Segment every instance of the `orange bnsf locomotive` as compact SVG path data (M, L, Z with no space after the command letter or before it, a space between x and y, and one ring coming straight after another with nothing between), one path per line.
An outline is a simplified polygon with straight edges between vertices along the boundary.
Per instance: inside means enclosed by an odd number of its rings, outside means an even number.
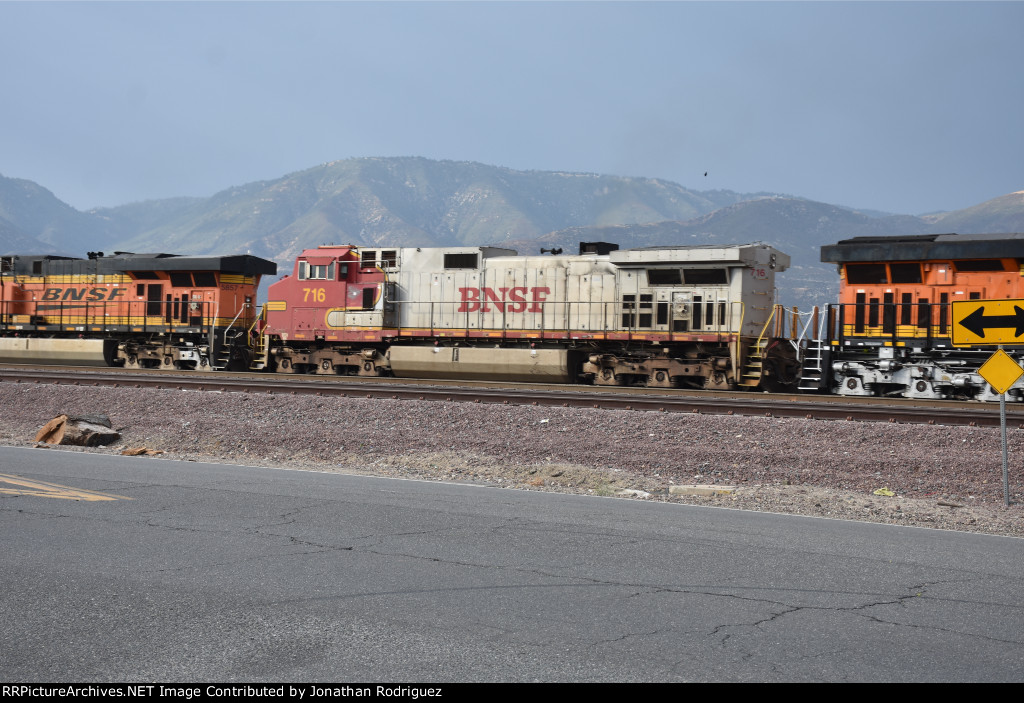
M857 237L821 248L821 260L838 265L840 280L840 302L829 306L819 334L806 346L801 388L847 395L869 395L933 399L952 398L998 401L998 396L977 372L997 347L986 340L986 319L1002 333L991 338L1012 339L1024 333L1024 322L984 313L983 302L1024 298L1024 234L932 235L893 237ZM976 314L955 320L953 303L979 300ZM1024 361L1024 344L1008 344L1004 350L1019 362ZM1024 381L1019 381L1007 392L1008 400L1024 400ZM953 345L956 337L974 341L973 346Z
M247 369L252 355L247 332L256 319L256 291L261 276L276 274L276 263L252 256L184 257L165 254L135 254L119 252L109 256L92 252L87 259L53 256L0 256L0 362L45 361L97 365L119 365L131 368L170 368L208 370L233 366Z

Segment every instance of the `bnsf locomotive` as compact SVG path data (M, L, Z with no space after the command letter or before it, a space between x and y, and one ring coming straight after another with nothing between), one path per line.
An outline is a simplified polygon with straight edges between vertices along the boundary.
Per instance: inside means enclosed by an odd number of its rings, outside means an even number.
M249 331L256 321L255 293L261 276L276 274L276 264L253 256L185 257L162 254L134 254L119 252L110 257L98 252L85 259L55 256L0 256L0 362L35 360L100 365L121 365L131 368L170 368L204 370L230 367L247 368L251 359Z
M1024 234L932 235L893 237L858 237L821 248L821 261L837 264L840 278L840 298L838 304L829 305L818 334L806 345L801 388L850 395L871 395L934 399L947 398L998 400L998 396L977 372L997 347L987 342L983 320L954 319L954 302L979 301L977 317L985 317L983 300L1024 299ZM989 315L995 326L989 333L992 339L1014 339L1024 333L1024 312L1020 321ZM1009 343L1004 350L1019 362L1024 361L1024 345ZM1007 392L1008 400L1021 401L1024 396L1024 381L1019 381ZM953 346L957 336L975 341L972 346ZM967 328L975 337L963 334Z
M775 273L789 266L789 257L766 245L659 247L622 250L610 243L583 243L577 255L519 256L512 250L488 247L398 248L327 246L306 250L298 257L292 274L270 286L257 360L279 372L439 378L472 378L665 387L725 388L795 383L800 373L793 345L778 342L770 322L774 313Z
M272 284L261 317L253 303L260 277L276 272L274 263L251 256L181 257L159 254L91 255L88 260L48 256L0 257L0 361L43 360L182 369L253 368L279 372L432 378L471 378L699 388L753 388L896 397L998 399L977 371L994 349L984 337L991 324L1011 356L1024 362L1024 307L1017 316L985 313L984 302L1024 299L1024 234L859 237L821 248L821 260L838 265L841 298L799 325L796 316L775 304L775 274L788 268L789 257L766 245L656 247L620 250L613 243L583 243L573 255L519 256L512 250L490 247L408 248L324 246L302 252L289 275ZM955 302L979 301L974 315L955 320ZM957 325L969 329L982 344L955 344ZM1024 401L1023 379L1007 391L1010 400Z

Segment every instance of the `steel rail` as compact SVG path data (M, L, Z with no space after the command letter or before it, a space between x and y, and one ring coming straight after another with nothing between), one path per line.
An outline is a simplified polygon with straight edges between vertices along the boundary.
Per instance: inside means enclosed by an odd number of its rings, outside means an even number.
M601 408L606 409L745 416L790 417L825 420L860 421L942 425L1000 426L999 407L951 401L928 401L922 405L910 400L866 402L864 398L845 399L832 396L807 396L731 393L692 394L655 389L638 389L644 393L626 393L588 386L564 386L556 387L490 383L485 386L441 385L434 382L414 384L392 379L388 381L349 379L344 382L328 382L318 376L227 376L222 374L122 372L112 373L96 370L0 368L0 383L58 384L212 392L263 393L271 395L308 395L380 399L467 402L495 404ZM1007 424L1024 429L1024 411L1007 412Z

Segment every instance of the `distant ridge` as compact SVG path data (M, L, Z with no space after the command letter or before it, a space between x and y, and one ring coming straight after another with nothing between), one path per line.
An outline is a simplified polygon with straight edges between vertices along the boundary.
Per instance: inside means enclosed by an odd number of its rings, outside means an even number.
M80 212L62 202L46 189L30 181L0 177L0 253L62 253L81 256L88 250L164 251L194 254L249 253L273 259L290 271L290 261L304 248L322 243L407 246L502 245L527 253L554 245L573 252L581 240L611 240L623 246L763 241L788 252L794 265L779 281L784 303L806 306L835 296L835 269L818 262L818 247L852 236L917 234L940 231L965 233L1024 231L1024 191L1004 195L964 210L924 216L884 215L772 193L745 194L722 190L692 191L670 181L583 173L515 170L472 162L440 161L416 157L370 157L329 162L271 180L258 181L226 189L207 198L170 198Z

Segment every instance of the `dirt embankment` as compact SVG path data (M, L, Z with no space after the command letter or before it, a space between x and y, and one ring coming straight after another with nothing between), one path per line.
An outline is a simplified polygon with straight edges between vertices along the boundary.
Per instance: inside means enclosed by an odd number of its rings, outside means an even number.
M1 384L0 405L4 410L0 444L29 446L41 426L58 414L107 413L123 439L116 445L85 451L114 452L141 446L162 450L168 458L492 484L496 486L637 498L1021 536L1024 532L1024 430L1010 432L1010 508L1003 506L999 429L670 414L604 410L297 396L286 397L169 390L90 388ZM737 487L731 494L712 496L670 495L670 486L686 483Z

